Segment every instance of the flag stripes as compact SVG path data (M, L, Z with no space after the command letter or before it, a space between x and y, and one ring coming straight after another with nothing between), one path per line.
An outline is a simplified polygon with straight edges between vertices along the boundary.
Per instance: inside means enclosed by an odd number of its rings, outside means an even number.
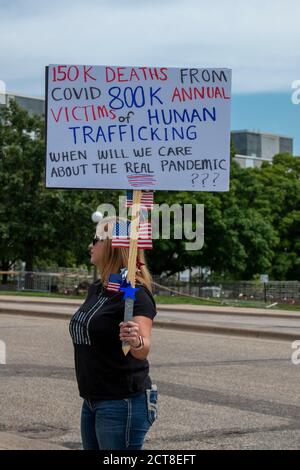
M117 221L114 225L113 231L112 242L112 247L117 248L124 247L129 248L130 242L130 222L124 221ZM152 227L151 222L141 220L139 224L138 248L145 249L152 249Z
M152 210L153 209L154 199L154 192L152 191L142 191L140 205L142 209L144 208ZM127 208L132 207L133 199L133 190L127 190L125 207Z

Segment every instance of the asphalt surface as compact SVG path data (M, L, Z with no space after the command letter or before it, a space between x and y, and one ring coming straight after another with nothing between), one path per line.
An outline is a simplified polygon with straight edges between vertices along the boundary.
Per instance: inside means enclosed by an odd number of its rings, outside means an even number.
M159 416L146 438L145 449L176 449L180 450L199 449L300 449L300 393L299 382L300 366L293 365L291 361L292 348L289 342L207 334L155 328L153 332L152 347L150 358L152 380L159 385ZM73 365L73 352L68 330L68 320L9 315L2 313L0 317L0 339L6 343L8 364L0 366L0 448L25 448L45 448L49 445L53 448L80 449L79 421L81 402L78 394Z

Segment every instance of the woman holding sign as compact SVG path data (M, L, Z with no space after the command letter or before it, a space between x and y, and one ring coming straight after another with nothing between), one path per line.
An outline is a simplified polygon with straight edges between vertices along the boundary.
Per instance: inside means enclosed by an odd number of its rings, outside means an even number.
M157 417L157 387L152 384L149 374L149 365L147 358L150 350L152 323L156 313L156 306L151 291L151 277L145 263L143 250L139 249L136 275L137 287L134 304L132 321L124 323L124 303L122 289L128 264L129 247L124 245L112 246L113 225L120 222L115 218L110 217L101 220L97 225L96 234L90 247L91 261L100 271L101 279L92 284L88 292L86 300L72 318L70 324L70 332L74 346L76 374L80 396L84 399L81 418L81 433L84 450L134 450L142 448L145 436ZM130 346L130 352L125 356L122 349L122 341L126 341Z

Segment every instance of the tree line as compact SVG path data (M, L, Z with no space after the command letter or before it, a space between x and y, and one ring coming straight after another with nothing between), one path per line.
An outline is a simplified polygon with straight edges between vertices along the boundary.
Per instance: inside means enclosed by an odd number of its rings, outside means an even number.
M231 160L230 191L222 193L202 192L179 192L155 191L155 204L204 204L204 244L201 250L186 251L184 240L168 239L154 240L154 251L147 257L152 274L166 273L170 275L188 268L199 266L210 268L214 279L252 280L260 273L268 273L271 280L300 280L300 179L300 158L287 154L279 154L274 157L273 164L263 162L261 168L242 168L233 160L234 150L232 146ZM44 118L30 115L18 106L15 101L11 101L9 106L0 108L0 270L7 271L18 261L25 261L25 270L30 271L51 265L64 266L90 265L87 247L94 233L94 227L91 216L99 204L108 202L118 206L118 198L125 191L105 190L54 190L45 188L45 128Z

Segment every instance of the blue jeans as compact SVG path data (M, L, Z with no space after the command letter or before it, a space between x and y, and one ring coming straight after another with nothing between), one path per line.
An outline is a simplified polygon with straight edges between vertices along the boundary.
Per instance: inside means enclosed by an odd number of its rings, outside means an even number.
M98 400L96 401L85 399L83 403L81 417L81 432L83 447L84 450L138 450L142 449L144 439L146 434L157 417L157 390L153 388L135 397L121 400Z

